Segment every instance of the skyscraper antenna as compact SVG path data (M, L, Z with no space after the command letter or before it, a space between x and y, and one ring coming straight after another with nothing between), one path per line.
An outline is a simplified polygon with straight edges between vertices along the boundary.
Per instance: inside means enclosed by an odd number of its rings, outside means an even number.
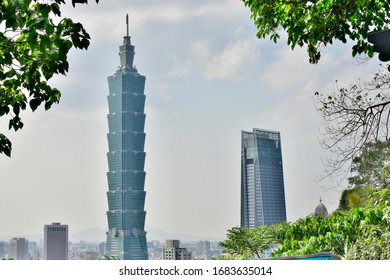
M126 14L126 18L127 32L127 36L129 36L129 27L128 14Z

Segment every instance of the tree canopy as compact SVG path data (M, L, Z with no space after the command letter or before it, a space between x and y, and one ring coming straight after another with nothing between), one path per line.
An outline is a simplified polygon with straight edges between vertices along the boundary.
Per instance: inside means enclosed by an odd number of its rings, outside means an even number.
M281 30L286 31L288 36L288 44L293 49L297 46L302 47L306 45L310 63L317 63L321 57L320 48L331 44L336 40L346 43L348 39L355 41L352 50L352 55L365 54L371 57L374 55L373 48L367 41L369 33L373 31L377 31L389 28L390 9L388 7L388 0L273 0L242 0L246 6L250 8L252 14L251 16L258 30L257 36L264 39L268 36L276 43L280 37Z
M230 258L235 259L242 259L263 258L263 252L272 248L272 247L275 242L274 232L273 227L267 227L257 227L253 230L240 227L235 227L227 231L227 239L219 244L221 246L225 248L225 252L229 254Z
M377 188L385 186L387 177L385 166L390 162L390 142L386 141L386 142L379 141L367 144L363 149L361 154L353 159L351 168L352 176L348 178L348 180L350 187L355 188L367 186L377 187Z
M234 228L228 231L227 239L219 244L225 248L226 253L234 259L243 259L256 258L266 249L271 249L272 258L278 257L304 255L325 252L331 252L345 259L390 259L390 188L367 188L358 194L362 198L358 207L352 208L345 211L335 210L327 219L320 216L309 216L292 223L286 222L268 227L262 226L252 229L244 229ZM277 246L272 247L270 242Z
M33 112L42 105L47 111L54 104L59 102L61 95L60 90L49 85L49 80L56 74L65 75L69 68L67 57L69 50L73 47L81 49L87 49L90 43L90 37L82 24L61 16L61 5L66 4L64 0L41 1L37 0L25 0L13 1L5 0L0 2L0 24L4 28L0 33L0 117L9 116L8 129L17 131L24 126L20 115L22 111L29 107ZM10 157L12 148L11 142L4 134L0 133L0 152ZM72 0L73 7L77 3L84 4L89 0Z

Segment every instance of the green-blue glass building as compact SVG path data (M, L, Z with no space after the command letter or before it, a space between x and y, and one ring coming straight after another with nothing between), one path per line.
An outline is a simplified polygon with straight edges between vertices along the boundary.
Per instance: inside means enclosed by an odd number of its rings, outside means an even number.
M144 148L145 138L144 126L146 117L144 112L145 100L144 90L145 84L145 76L139 74L133 63L135 52L128 33L128 24L127 27L127 36L124 36L123 45L119 46L120 66L113 76L108 77L109 92L108 99L109 112L107 116L109 131L107 135L108 141L108 169L107 176L109 189L107 193L108 203L108 209L107 213L108 225L106 255L114 258L126 260L143 260L148 259L148 254L145 227L145 219L146 213L144 209L146 191L144 191L145 178L146 174L144 170L145 156Z
M253 228L263 225L271 225L286 221L286 212L283 171L281 141L280 140L280 132L258 129L254 128L252 132L242 131L241 138L241 227L248 228Z

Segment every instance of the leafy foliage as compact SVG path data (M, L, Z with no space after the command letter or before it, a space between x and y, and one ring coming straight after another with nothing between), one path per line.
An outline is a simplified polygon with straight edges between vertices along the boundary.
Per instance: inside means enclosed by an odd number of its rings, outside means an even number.
M76 4L76 3L83 4L88 4L88 0L72 0L72 4L74 8ZM95 0L97 4L98 2L99 4L99 0Z
M390 189L385 189L367 188L363 191L359 190L358 192L361 198L360 208L352 208L347 211L335 211L329 218L312 217L308 217L290 225L279 232L279 239L280 245L273 256L287 256L303 254L309 254L327 251L330 251L347 259L388 259L390 252L389 247L379 248L389 243L390 223L389 215L390 197Z
M274 229L271 227L262 226L251 230L244 228L239 227L235 227L227 231L227 240L220 242L220 246L224 247L226 250L225 252L229 255L231 259L252 259L254 256L259 259L263 257L263 252L270 249L275 242L273 234Z
M280 30L282 29L286 31L288 35L288 44L293 49L297 46L307 46L307 50L310 63L317 63L320 58L320 48L332 43L336 40L346 43L348 38L356 42L352 49L352 56L364 53L371 57L373 56L373 47L367 42L368 34L372 31L376 31L388 28L390 13L388 0L288 0L242 0L246 6L250 8L252 14L251 16L258 30L257 37L264 38L268 36L276 43L280 37Z
M386 174L382 175L382 171L385 165L390 162L390 142L377 141L377 142L368 143L363 149L360 155L352 159L351 171L354 175L348 178L348 181L351 187L355 188L364 186L383 187L386 183L384 179L388 176Z
M4 27L4 31L0 32L0 117L10 116L8 128L16 131L22 128L24 124L20 116L21 112L29 107L34 111L42 105L47 111L54 104L59 102L61 95L59 90L50 86L47 82L56 74L65 75L69 68L67 57L69 50L73 47L81 49L87 49L90 42L90 37L80 22L74 22L69 18L61 18L61 5L66 4L64 0L41 1L35 0L23 0L15 1L5 0L0 2L0 24ZM10 157L12 148L11 142L5 135L0 133L0 152ZM72 4L79 3L87 3L87 0L72 1Z
M387 163L386 163L382 169L382 179L384 186L389 187L390 187L390 161Z
M341 211L347 211L354 208L364 207L367 206L370 197L373 191L373 188L368 186L360 186L358 187L344 190L341 195L341 196L338 209Z
M228 253L236 258L252 258L264 250L272 248L269 243L263 241L262 234L267 233L267 240L279 246L273 251L272 257L292 256L318 253L323 252L331 252L345 259L390 259L390 188L370 188L360 194L367 197L362 198L361 208L355 208L345 211L336 210L327 219L320 216L310 216L292 223L284 223L270 227L261 227L253 229L244 229L234 228L228 231L227 240L220 243ZM257 233L260 243L251 242Z

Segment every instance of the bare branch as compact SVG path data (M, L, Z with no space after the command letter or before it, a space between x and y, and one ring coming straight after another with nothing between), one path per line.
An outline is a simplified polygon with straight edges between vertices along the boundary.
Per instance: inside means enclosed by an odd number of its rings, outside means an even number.
M390 72L384 69L375 74L372 80L368 82L359 81L357 85L351 85L347 88L339 87L336 80L336 85L337 91L329 95L325 95L316 93L314 99L317 110L323 119L324 129L320 133L321 136L320 143L322 147L332 152L332 157L325 164L325 175L319 178L321 180L337 174L344 174L343 178L347 177L350 167L351 160L360 154L363 148L369 143L388 139L389 135L390 103Z

